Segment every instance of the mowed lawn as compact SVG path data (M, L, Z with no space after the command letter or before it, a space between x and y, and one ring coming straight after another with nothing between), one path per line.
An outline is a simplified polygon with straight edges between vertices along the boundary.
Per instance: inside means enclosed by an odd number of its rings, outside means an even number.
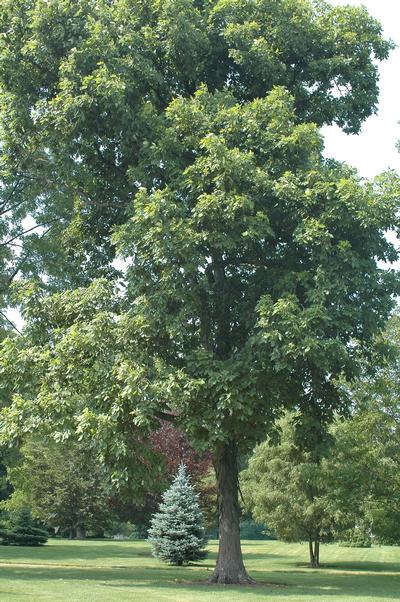
M333 602L337 601L356 602L400 600L400 548L383 546L366 549L343 548L333 544L322 547L322 570L307 569L307 545L265 541L246 541L243 546L247 568L259 584L250 587L224 586L209 586L205 582L213 567L217 548L216 542L211 542L209 559L193 566L178 568L165 565L152 558L149 545L144 542L112 541L78 541L52 540L42 548L17 548L0 546L0 602L38 601L99 602L127 601L144 602L155 601L188 602L220 600L226 602L274 601Z

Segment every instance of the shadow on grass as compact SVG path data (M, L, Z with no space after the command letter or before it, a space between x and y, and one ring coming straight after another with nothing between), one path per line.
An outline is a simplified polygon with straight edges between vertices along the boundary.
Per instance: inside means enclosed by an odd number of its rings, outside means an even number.
M191 592L203 593L206 597L208 591L240 592L240 598L265 599L276 599L290 595L295 595L304 600L318 595L325 600L335 596L349 596L362 600L366 598L399 600L400 581L396 576L392 577L377 573L373 576L360 573L342 575L319 572L302 573L301 575L295 571L251 571L252 576L260 582L255 586L223 586L207 585L206 580L211 573L208 571L194 570L189 567L184 567L178 571L174 568L143 567L135 568L58 567L41 566L35 567L12 567L3 565L0 569L0 584L3 579L43 582L56 581L89 581L96 582L98 586L108 588L125 588L138 593L143 589L153 589L160 592L174 589L181 594L186 592L189 601ZM358 565L349 564L349 568L358 569ZM198 581L204 578L204 584Z
M96 561L103 559L144 557L149 558L151 554L149 546L145 543L132 545L121 543L110 542L108 543L102 542L99 546L99 542L87 543L85 541L83 546L80 542L70 542L63 544L57 541L56 545L49 545L35 548L34 551L36 560L41 561L51 561L55 563L75 559L96 559ZM0 550L7 550L7 558L9 562L18 561L19 558L25 558L32 555L29 548L8 546L7 548L1 546Z
M33 551L21 548L3 548L7 553L7 560L0 564L0 583L7 587L6 580L21 581L29 587L28 581L34 581L47 590L51 589L51 581L91 582L111 593L119 587L134 596L149 590L154 590L154 599L162 598L163 591L173 595L174 590L189 601L195 594L201 594L201 600L211 597L206 592L232 592L231 599L243 599L276 601L287 596L306 601L317 597L325 602L334 597L358 599L362 602L366 598L377 600L399 600L400 582L400 564L395 562L343 561L333 562L318 570L306 568L306 564L296 562L298 556L275 554L262 542L251 542L251 549L244 548L245 562L249 564L250 574L259 582L255 587L207 585L206 581L214 567L217 549L214 544L206 561L179 568L158 564L151 558L149 545L145 542L117 542L113 541L91 542L66 542L58 541L51 545ZM0 599L9 594L0 590ZM250 566L254 560L259 561L254 567ZM278 566L273 565L277 560Z
M293 559L284 554L269 553L258 553L248 552L244 549L243 554L245 562L251 562L255 560L262 560L268 562L269 560L276 561L283 561L289 565L293 560Z
M397 573L400 577L400 563L392 562L383 562L375 561L377 562L365 561L340 561L324 565L324 568L329 569L334 569L340 571L368 572L373 573ZM399 598L400 600L400 593Z

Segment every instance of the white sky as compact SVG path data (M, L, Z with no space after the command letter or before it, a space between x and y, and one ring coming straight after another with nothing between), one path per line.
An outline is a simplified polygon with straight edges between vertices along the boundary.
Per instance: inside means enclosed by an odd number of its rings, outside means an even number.
M365 122L359 135L345 135L337 126L327 127L322 129L325 139L325 155L348 163L356 167L361 175L367 177L373 177L390 167L396 169L400 174L400 154L396 148L396 143L400 138L400 127L398 123L400 116L400 0L329 0L332 5L352 5L357 6L361 4L367 7L369 13L381 21L385 37L392 39L399 47L392 51L388 60L380 64L379 68L380 76L380 97L377 115L372 116Z

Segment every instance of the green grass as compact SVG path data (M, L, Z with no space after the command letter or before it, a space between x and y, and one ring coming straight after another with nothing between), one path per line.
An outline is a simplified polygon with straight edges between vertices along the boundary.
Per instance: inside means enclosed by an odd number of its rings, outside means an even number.
M307 546L302 544L288 544L268 541L244 542L243 546L247 568L259 584L251 587L221 586L209 586L204 583L212 570L216 556L216 542L211 542L209 558L194 566L178 568L165 565L151 557L149 546L145 542L89 541L53 541L41 548L0 547L0 602L40 602L44 601L93 602L133 601L138 602L182 602L209 602L217 599L226 602L274 601L329 602L380 602L400 600L400 548L382 546L369 549L342 548L335 545L323 545L321 557L324 567L318 571L307 568Z

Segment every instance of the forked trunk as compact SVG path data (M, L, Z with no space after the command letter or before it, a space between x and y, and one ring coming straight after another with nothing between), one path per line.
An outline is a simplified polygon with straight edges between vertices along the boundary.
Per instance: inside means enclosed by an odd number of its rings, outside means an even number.
M218 491L219 533L219 549L216 567L213 574L209 580L211 583L226 584L248 584L254 582L248 575L244 566L240 541L240 529L239 525L240 513L238 494L238 477L237 446L233 441L219 446L215 452L213 460L216 474Z
M320 545L318 540L314 541L313 540L309 540L310 566L313 568L318 568L320 567L319 560L319 547Z

